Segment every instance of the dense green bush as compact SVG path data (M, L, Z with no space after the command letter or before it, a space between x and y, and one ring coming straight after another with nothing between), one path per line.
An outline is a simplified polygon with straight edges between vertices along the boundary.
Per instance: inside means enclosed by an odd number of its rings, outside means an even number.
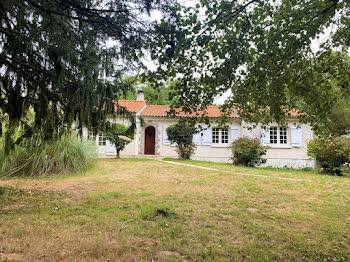
M250 167L254 167L258 165L262 164L266 162L266 160L261 157L266 154L267 147L261 145L260 140L256 138L257 139L253 139L246 137L242 137L233 142L231 146L233 164L237 165L241 165Z
M322 138L317 138L310 141L308 145L308 155L315 158L321 167L323 172L326 173L336 175L341 175L342 173L341 169L345 164L350 162L350 139L343 137L320 137Z
M1 145L0 160L0 176L36 176L56 174L61 174L82 172L91 167L93 157L96 158L96 146L90 141L82 140L73 135L68 136L63 136L59 139L52 141L43 142L39 139L27 139L23 141L18 145L7 155L5 155L3 145Z
M177 149L178 154L180 159L190 159L191 156L194 152L196 147L194 143L192 142L193 138L193 136L196 132L196 129L192 126L190 125L185 122L179 122L179 123L169 126L166 131L167 132L168 140L172 143L176 143Z

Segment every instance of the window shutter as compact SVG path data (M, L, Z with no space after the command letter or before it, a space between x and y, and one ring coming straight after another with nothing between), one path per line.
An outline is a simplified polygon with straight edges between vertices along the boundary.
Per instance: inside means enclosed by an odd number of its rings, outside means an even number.
M231 143L235 141L240 138L241 134L241 131L240 127L232 127L231 130Z
M262 145L269 145L270 143L270 139L269 135L270 131L269 133L269 128L266 129L262 128L261 129L261 141Z
M163 125L163 133L162 131L163 144L168 145L170 145L170 140L169 142L168 137L166 131L166 129L170 126L166 125Z
M208 126L203 126L204 131L203 129L202 134L203 132L202 140L202 144L205 145L211 145L212 138L212 134L211 130L213 129L206 127Z
M113 144L108 140L106 140L106 154L109 155L116 155L116 149L114 144Z
M194 134L193 137L193 143L197 145L200 145L202 141L201 141L202 139L201 132ZM196 127L197 129L197 126Z
M298 128L294 126L292 127L291 128L291 145L294 147L301 147L302 145L302 132L301 128Z

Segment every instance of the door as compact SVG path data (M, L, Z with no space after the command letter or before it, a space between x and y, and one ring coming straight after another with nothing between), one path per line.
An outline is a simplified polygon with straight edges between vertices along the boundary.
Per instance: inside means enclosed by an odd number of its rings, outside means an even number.
M145 154L149 154L154 155L155 153L155 128L151 126L150 126L146 128L145 133Z

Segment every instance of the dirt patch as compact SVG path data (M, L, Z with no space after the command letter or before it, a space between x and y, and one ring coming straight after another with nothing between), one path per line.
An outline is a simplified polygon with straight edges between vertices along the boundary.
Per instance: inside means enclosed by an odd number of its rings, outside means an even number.
M159 251L156 253L158 258L177 258L181 257L181 256L179 252L168 251L164 250L165 251Z
M12 253L3 253L1 254L0 252L0 259L6 261L6 260L9 261L25 261L25 259L23 255L22 254Z

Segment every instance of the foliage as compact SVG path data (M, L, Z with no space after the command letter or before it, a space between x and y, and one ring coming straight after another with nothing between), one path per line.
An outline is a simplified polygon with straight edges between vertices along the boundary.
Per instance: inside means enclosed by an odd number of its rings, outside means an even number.
M336 80L333 75L329 75L330 79L332 79L332 83L331 87L336 94L337 98L330 117L329 119L330 125L330 133L334 136L339 136L344 135L350 133L350 88L348 88L348 85L344 85L343 83ZM347 70L350 74L350 56L344 56L344 55L339 58L343 60L345 65L347 64ZM333 55L337 56L336 53Z
M47 140L57 136L71 128L73 123L81 132L83 127L102 129L107 115L113 112L113 100L119 97L124 87L121 83L125 70L133 66L141 64L140 60L150 45L154 33L153 26L158 22L150 20L149 15L152 10L167 12L168 6L166 1L140 0L123 0L119 1L109 0L34 0L0 0L1 39L0 48L0 88L1 92L0 101L0 109L8 118L4 141L6 151L10 150L17 141L12 136L21 124L25 130L23 136L30 137L34 134L42 134L42 139ZM26 127L26 113L30 107L35 113L35 125ZM113 44L106 45L107 41Z
M107 133L107 137L110 142L115 145L116 149L116 157L120 159L120 151L122 151L128 143L132 142L127 140L120 137L120 136L124 136L130 138L131 140L134 139L135 131L135 126L132 125L128 127L129 126L123 125L125 124L115 123L117 124L112 124Z
M336 175L341 175L342 173L341 169L346 163L350 163L350 138L342 137L321 137L310 141L308 145L308 155L315 158L322 168L324 173Z
M174 84L170 82L162 83L156 86L152 85L153 84L147 81L143 83L142 82L140 78L135 78L134 76L133 80L134 79L133 83L130 87L128 92L123 96L124 99L131 100L136 100L137 96L137 90L143 89L141 90L144 92L145 100L148 104L155 105L170 105L171 103L170 97L169 97L171 90L174 86ZM131 81L129 80L133 78L128 78L125 80L130 82Z
M72 136L63 136L57 140L42 141L42 140L34 138L24 140L6 155L3 143L1 144L0 169L0 176L39 176L57 174L62 174L82 172L85 171L92 166L92 159L97 157L95 145L89 141L79 139L75 136L71 135Z
M267 147L261 145L260 140L256 138L252 139L248 137L241 137L232 143L231 147L233 164L237 165L241 165L249 167L254 167L261 164L266 163L266 159L261 158L266 154L267 148Z
M168 140L172 143L176 143L177 149L178 154L180 159L190 159L191 156L194 152L196 147L194 143L192 142L193 138L193 136L196 132L196 129L194 127L183 121L179 121L179 122L173 125L169 126L166 130L168 138Z
M349 52L350 1L305 1L288 0L274 1L242 0L244 1L202 0L193 8L186 10L173 9L173 15L161 22L157 28L157 48L152 54L152 58L157 60L160 65L155 78L167 77L176 82L175 95L176 107L183 106L193 111L199 106L204 107L213 103L214 98L227 92L231 94L224 104L228 108L234 107L243 119L251 122L267 124L274 121L282 125L286 122L286 116L295 108L299 110L301 122L310 122L321 133L329 132L330 116L338 95L330 87L333 80L345 89L349 89L350 85L349 63L345 63L343 55ZM335 56L331 51L335 49L340 51ZM314 48L317 40L320 44L317 50Z

